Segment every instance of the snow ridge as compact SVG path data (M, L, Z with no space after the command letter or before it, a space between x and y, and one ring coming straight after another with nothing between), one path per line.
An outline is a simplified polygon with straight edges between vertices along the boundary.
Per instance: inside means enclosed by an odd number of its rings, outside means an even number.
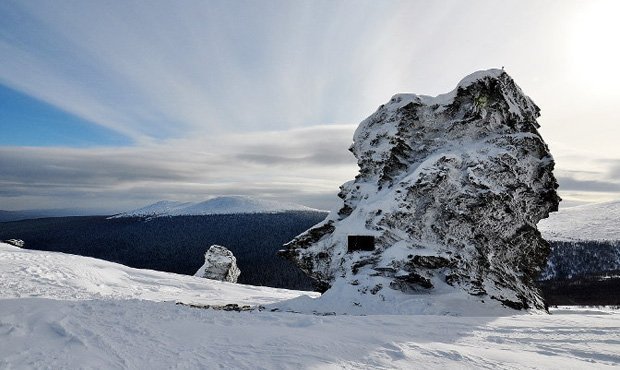
M564 241L620 241L620 201L607 202L583 205L562 209L558 212L550 215L549 218L541 220L538 226L540 231L547 240Z
M196 202L160 201L144 207L112 216L112 218L137 217L158 217L181 216L204 215L233 214L262 213L276 213L290 211L321 211L319 210L298 204L278 201L259 199L254 197L237 195L235 196L225 196L215 197L203 202Z

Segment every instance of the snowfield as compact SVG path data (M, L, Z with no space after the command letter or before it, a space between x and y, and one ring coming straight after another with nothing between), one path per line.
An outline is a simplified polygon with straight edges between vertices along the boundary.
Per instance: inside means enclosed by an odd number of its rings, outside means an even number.
M549 218L540 221L538 227L545 239L549 240L570 241L576 242L581 241L620 241L620 229L618 226L620 219L620 201L611 201L613 202L596 203L566 208L554 213L550 214Z
M201 202L196 202L160 201L141 208L119 214L110 218L137 217L163 217L199 215L243 214L252 213L277 213L291 211L303 211L322 212L320 210L293 203L261 199L253 197L236 195L237 196L220 196Z
M505 316L375 315L344 315L322 316L271 311L230 312L176 305L177 301L196 304L287 305L286 301L306 293L217 282L194 277L131 268L100 260L57 253L24 250L0 243L0 369L41 368L45 369L80 368L131 369L188 368L226 369L375 368L425 369L430 368L512 369L543 368L549 369L616 368L620 363L620 311L608 309L555 309L551 315L505 312Z
M73 302L34 298L0 300L0 368L120 368L143 369L176 368L277 369L324 368L400 368L404 369L449 368L494 369L554 368L561 369L610 368L620 363L620 322L618 314L598 312L533 316L525 315L494 318L474 317L412 316L318 316L287 313L247 312L228 312L189 308L168 303L130 300L94 300Z
M227 283L190 276L150 270L137 269L98 259L67 254L23 249L0 243L0 298L40 297L64 300L109 299L135 299L157 301L169 301L200 305L222 305L232 303L255 306L268 304L297 297L301 294L318 295L313 293Z

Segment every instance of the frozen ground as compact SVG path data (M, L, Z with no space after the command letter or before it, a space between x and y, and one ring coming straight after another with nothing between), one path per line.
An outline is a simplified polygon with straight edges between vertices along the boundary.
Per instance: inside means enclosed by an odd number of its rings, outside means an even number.
M208 304L236 303L253 305L280 302L299 296L299 292L212 282L193 277L134 269L94 259L47 252L26 251L0 243L0 369L43 368L127 368L134 369L181 368L288 369L311 368L432 368L513 369L536 368L576 369L589 368L617 368L620 363L620 312L615 310L574 308L553 310L551 315L470 316L466 317L426 315L349 315L321 316L268 311L229 312L175 305L174 301Z

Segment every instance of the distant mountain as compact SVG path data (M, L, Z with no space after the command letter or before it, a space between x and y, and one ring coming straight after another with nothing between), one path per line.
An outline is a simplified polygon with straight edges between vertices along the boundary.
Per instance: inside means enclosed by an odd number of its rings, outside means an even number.
M112 218L139 217L189 216L206 215L237 214L268 213L278 213L290 211L321 211L316 209L293 203L273 201L246 196L220 196L201 202L194 203L190 202L166 201L160 201L144 207L112 216Z
M552 241L563 241L567 242L588 241L620 241L620 200L611 202L591 204L567 208L551 214L549 218L539 221L538 228L546 239Z

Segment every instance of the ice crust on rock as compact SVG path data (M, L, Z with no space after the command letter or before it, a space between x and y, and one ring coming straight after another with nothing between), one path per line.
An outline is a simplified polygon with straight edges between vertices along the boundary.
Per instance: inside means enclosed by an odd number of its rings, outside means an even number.
M342 185L339 195L344 203L322 222L291 241L282 252L315 280L320 291L328 290L322 300L334 295L327 289L337 287L339 297L351 306L372 305L394 301L399 296L409 297L409 302L417 302L424 295L430 303L436 294L466 294L468 302L474 300L517 309L544 309L544 302L533 281L545 265L550 248L535 226L539 221L558 209L557 183L553 173L554 161L537 129L539 109L503 70L494 69L475 73L462 80L452 92L434 97L411 94L397 94L361 123L355 133L350 150L358 160L359 172L355 179ZM375 250L348 252L348 235L372 235L375 239Z
M196 272L194 276L227 282L236 283L241 272L236 263L236 259L232 252L223 246L216 245L212 245L205 254L205 262L201 268Z

